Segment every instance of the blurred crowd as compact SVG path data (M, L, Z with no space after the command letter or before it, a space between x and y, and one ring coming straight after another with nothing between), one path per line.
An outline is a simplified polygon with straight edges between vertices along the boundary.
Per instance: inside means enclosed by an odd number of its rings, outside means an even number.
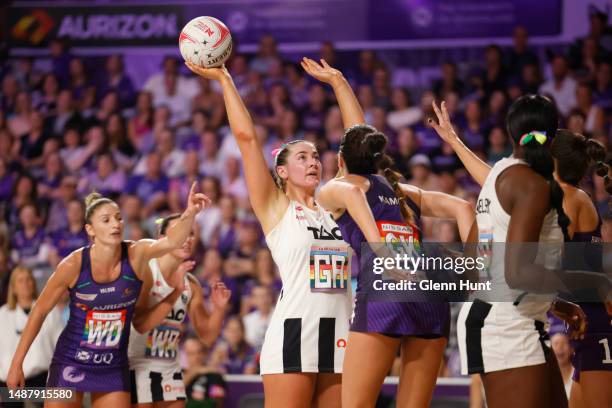
M106 57L104 69L83 57L73 55L64 40L52 40L49 70L40 70L36 59L22 58L0 61L0 275L3 305L16 282L10 272L19 265L31 270L39 290L60 260L72 251L89 243L84 228L84 196L94 190L118 201L124 218L126 240L156 237L156 219L183 209L190 184L197 180L200 190L209 196L213 203L196 218L195 272L206 294L212 282L221 278L233 293L221 339L209 350L188 331L183 344L182 364L187 368L204 366L223 373L258 373L258 352L281 285L279 275L250 206L241 166L240 153L228 127L222 95L217 84L190 75L176 57L165 57L160 71L147 79L139 90L126 72L121 55ZM595 139L609 147L612 134L612 62L607 14L593 13L588 35L566 46L564 53L550 53L547 59L538 58L530 47L528 32L520 26L514 30L512 47L487 46L478 61L447 61L437 68L437 74L425 90L406 87L393 75L400 67L391 65L373 51L337 52L332 43L322 43L318 56L343 72L354 88L369 123L388 135L394 164L408 182L424 189L443 191L475 202L480 187L468 176L455 154L427 124L433 100L445 100L454 124L467 145L491 164L512 152L504 124L505 114L511 102L526 93L542 93L555 101L562 116L561 126ZM323 183L337 174L336 154L343 132L342 118L330 89L306 76L297 62L279 54L274 37L264 36L255 55L235 54L226 64L252 115L267 158L272 165L271 151L292 139L307 139L316 143L323 161ZM604 219L604 241L612 241L612 224L602 177L586 177L583 186L597 204ZM443 243L459 240L455 225L448 221L424 222L424 239ZM460 375L455 341L451 340L441 375Z

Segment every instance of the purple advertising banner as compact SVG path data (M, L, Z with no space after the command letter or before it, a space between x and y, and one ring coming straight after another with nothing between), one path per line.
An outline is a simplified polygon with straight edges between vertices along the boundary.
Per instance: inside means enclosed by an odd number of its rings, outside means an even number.
M561 21L562 7L561 0L394 0L387 0L383 2L369 1L370 40L448 39L461 38L505 37L510 36L514 27L523 25L532 36L553 36L561 33Z
M287 44L316 43L326 40L337 42L348 42L506 37L516 25L524 25L533 36L552 36L561 33L561 0L310 0L196 0L171 2L115 2L95 3L84 8L82 3L59 2L55 3L19 2L10 7L7 28L7 33L11 47L46 47L50 38L61 37L68 39L73 45L83 47L167 46L176 45L180 30L186 22L193 18L204 15L214 16L225 22L239 45L254 45L263 34L273 34L278 42Z

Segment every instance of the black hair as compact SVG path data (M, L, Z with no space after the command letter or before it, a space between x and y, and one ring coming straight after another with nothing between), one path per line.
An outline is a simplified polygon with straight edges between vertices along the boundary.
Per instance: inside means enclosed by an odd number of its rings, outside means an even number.
M181 213L174 213L163 218L160 223L159 226L158 232L158 236L162 236L166 235L167 230L171 221L178 219L181 217Z
M610 184L608 175L609 167L605 162L607 152L604 146L599 142L593 139L589 139L582 135L574 133L565 129L561 129L557 131L555 139L552 144L551 149L552 154L556 161L556 170L559 177L562 181L572 185L577 186L584 177L592 164L596 164L596 174L606 179L606 189L612 194L612 184Z
M406 223L413 223L414 217L413 212L406 202L406 198L399 184L402 177L401 174L391 169L394 160L389 156L385 154L385 150L388 140L386 136L370 125L364 124L360 124L347 129L342 139L339 150L345 163L348 173L362 175L375 174L382 170L385 177L393 189L396 196L400 201L400 210L403 218Z
M507 115L507 132L514 141L516 146L520 146L524 152L524 160L533 170L547 180L551 189L550 198L551 206L558 212L558 225L562 228L566 241L569 237L568 228L570 221L563 209L563 192L560 186L553 177L554 167L554 162L550 147L552 141L555 137L559 120L559 115L556 107L550 99L540 95L525 95L516 100L511 106ZM547 137L543 145L534 138L521 146L520 143L522 136L533 131L537 131L545 133Z

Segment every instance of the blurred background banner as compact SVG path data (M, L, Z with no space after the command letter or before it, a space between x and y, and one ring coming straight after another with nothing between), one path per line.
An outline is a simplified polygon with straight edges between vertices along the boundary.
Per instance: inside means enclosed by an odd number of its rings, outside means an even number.
M279 43L317 43L325 40L359 42L503 37L509 35L515 26L522 25L534 36L553 36L561 34L562 0L503 0L492 2L485 0L364 0L321 0L299 1L285 0L263 1L226 0L222 1L204 1L174 2L170 5L154 2L106 2L85 7L83 3L49 2L42 4L31 2L16 2L9 11L8 37L13 47L46 47L50 38L56 37L69 39L72 45L81 47L142 46L171 46L176 44L179 31L187 21L201 15L215 16L225 22L240 45L253 47L261 35L272 33Z

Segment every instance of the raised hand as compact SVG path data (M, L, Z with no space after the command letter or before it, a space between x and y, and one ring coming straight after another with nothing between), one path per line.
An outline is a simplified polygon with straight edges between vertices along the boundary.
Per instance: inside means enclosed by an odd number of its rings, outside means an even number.
M305 71L314 78L322 82L332 85L337 81L341 80L344 78L342 73L338 70L332 67L323 59L319 60L322 62L320 64L311 59L304 57L301 64Z
M564 321L568 325L570 333L569 334L571 339L580 339L584 338L584 335L588 326L587 318L581 307L571 302L563 302L562 307L556 308L553 312L556 316Z
M179 266L176 271L171 274L168 284L175 289L181 291L181 292L185 290L185 277L186 273L192 270L195 265L195 261L183 261Z
M431 118L427 120L429 125L434 128L441 138L452 146L454 142L456 142L460 140L452 124L444 101L442 101L440 107L437 106L435 101L433 101L432 106L437 118L437 122Z
M191 71L200 76L208 79L220 81L225 78L231 76L227 70L224 65L220 67L216 68L207 68L194 64L190 62L185 62L186 65Z
M224 309L229 301L232 292L226 287L224 283L220 281L216 281L212 286L211 290L211 294L210 298L214 306L219 309Z
M197 182L193 182L190 190L187 202L187 207L186 212L194 215L198 213L207 207L211 202L210 198L204 194L196 192L196 188Z

